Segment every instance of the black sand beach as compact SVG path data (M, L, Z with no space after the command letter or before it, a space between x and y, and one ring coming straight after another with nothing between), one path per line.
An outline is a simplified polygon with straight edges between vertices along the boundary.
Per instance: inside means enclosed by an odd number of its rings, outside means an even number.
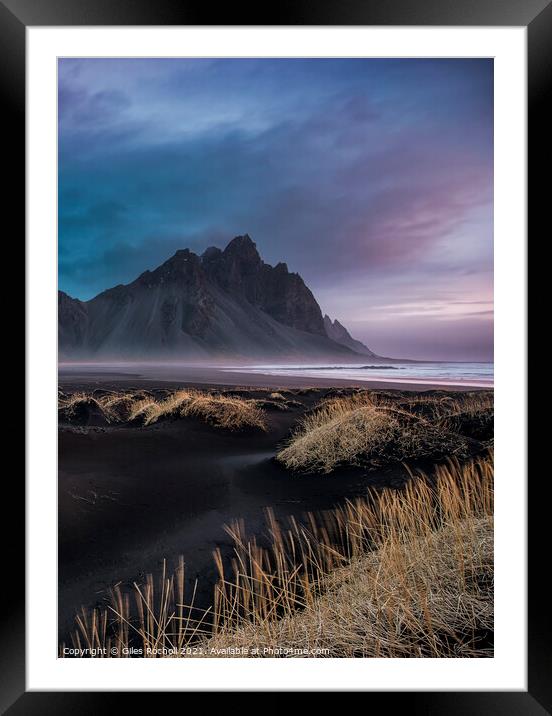
M61 640L66 639L78 608L106 604L110 586L121 581L123 586L142 579L147 572L159 573L165 558L171 568L183 554L190 593L197 577L200 583L195 603L203 607L210 603L215 574L212 552L218 545L227 554L232 544L223 527L236 519L243 519L249 533L263 535L265 507L273 509L278 520L331 508L348 498L364 495L368 486L401 485L408 475L400 465L368 472L363 469L349 469L336 476L293 474L272 459L298 419L330 392L321 381L289 379L295 405L284 411L267 409L267 431L232 432L218 429L192 418L165 421L146 426L59 425L59 632ZM163 379L141 375L70 368L60 371L60 389L67 393L99 390L158 389L167 390L185 387L170 370ZM281 386L281 382L260 376L222 375L220 370L198 370L194 380L185 381L186 387L225 386L231 377L233 385L250 385L248 396L263 399L268 391L253 386L258 382L270 390ZM379 386L370 381L370 387L391 390L389 382ZM315 390L301 390L305 385L316 386Z

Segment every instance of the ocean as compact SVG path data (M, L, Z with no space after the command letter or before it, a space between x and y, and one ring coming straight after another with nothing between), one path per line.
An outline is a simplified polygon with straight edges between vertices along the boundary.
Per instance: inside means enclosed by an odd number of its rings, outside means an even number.
M271 364L248 366L246 372L260 375L283 376L292 376L327 379L331 377L339 379L367 381L374 380L383 382L433 384L456 386L493 387L494 379L494 363L484 362L422 362L382 364L364 362L359 364L339 365L317 364L299 365L285 365ZM244 372L244 366L233 368L224 368L225 371Z

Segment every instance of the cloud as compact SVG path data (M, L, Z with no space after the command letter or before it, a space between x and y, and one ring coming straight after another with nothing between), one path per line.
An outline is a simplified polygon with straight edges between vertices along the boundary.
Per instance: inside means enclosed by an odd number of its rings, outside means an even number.
M146 269L155 267L181 246L201 251L211 244L222 246L235 234L250 232L267 262L285 261L305 278L330 314L353 320L361 306L376 306L380 297L389 303L408 284L413 292L423 287L424 300L431 302L431 283L455 285L447 300L469 300L468 290L485 291L492 282L492 61L481 60L62 60L60 64L60 134L59 197L60 287L84 299L115 283L127 282Z

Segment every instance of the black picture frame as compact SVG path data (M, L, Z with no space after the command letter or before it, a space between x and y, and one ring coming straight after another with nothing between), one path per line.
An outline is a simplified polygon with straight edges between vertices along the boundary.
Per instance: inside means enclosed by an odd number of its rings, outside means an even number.
M528 42L529 214L531 227L547 233L549 181L545 180L552 154L549 136L552 118L545 105L547 82L552 76L552 0L357 0L332 1L283 0L273 6L246 7L229 4L216 9L211 5L183 0L0 0L0 80L5 160L4 218L11 218L12 244L24 247L25 217L25 39L27 26L192 25L341 25L526 26ZM543 561L542 545L549 544L548 522L544 515L550 491L548 475L543 473L536 488L529 491L528 658L528 692L406 692L370 693L370 706L384 696L388 705L406 709L410 713L436 714L535 715L552 713L552 668L549 605L542 591ZM24 531L24 481L11 479L4 489L5 523L8 511L14 519L3 549L4 575L9 575L9 583L3 591L7 598L1 617L0 682L0 711L14 716L38 714L97 714L129 705L118 693L46 692L26 692L25 677Z

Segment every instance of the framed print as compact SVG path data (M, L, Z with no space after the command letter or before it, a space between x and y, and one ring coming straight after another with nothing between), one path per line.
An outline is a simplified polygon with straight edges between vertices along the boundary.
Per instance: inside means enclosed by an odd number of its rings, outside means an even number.
M549 642L536 580L542 569L543 524L527 480L526 279L528 216L538 223L543 185L526 179L545 162L549 116L544 107L544 85L550 70L550 3L402 3L288 8L241 25L239 14L207 25L201 9L174 3L136 4L2 2L3 88L14 170L7 205L26 213L26 532L12 534L13 564L4 629L2 706L10 713L99 712L113 691L367 691L371 698L405 699L422 713L544 713L550 710ZM17 485L9 484L9 505L23 504Z

